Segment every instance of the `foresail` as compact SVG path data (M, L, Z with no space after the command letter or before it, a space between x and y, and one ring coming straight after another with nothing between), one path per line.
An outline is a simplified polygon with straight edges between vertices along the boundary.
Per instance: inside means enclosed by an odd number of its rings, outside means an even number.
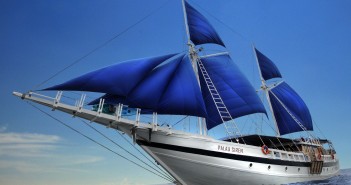
M280 135L282 135L300 131L309 130L313 130L312 119L308 108L304 102L298 94L287 84L287 83L283 82L269 91L269 96Z
M209 43L219 44L220 45L225 46L223 42L215 30L205 17L201 14L198 11L185 1L185 6L190 37L190 40L196 45L204 44Z
M262 77L264 80L268 80L274 78L281 78L282 76L279 70L276 66L269 58L264 55L259 51L255 48L255 52L257 57L257 59L261 73Z
M233 119L235 118L254 113L266 113L264 106L261 101L253 87L241 72L228 55L218 55L220 56L215 56L201 59L202 63L203 63L205 68L216 88ZM206 106L208 115L207 118L207 128L210 129L222 123L223 122L220 116L209 89L203 76L199 74L202 93Z
M170 54L168 55L132 60L117 63L113 65L100 69L91 72L83 75L61 84L50 87L43 90L58 90L81 91L98 92L112 94L114 95L127 96L132 89L153 69L161 63L176 55L177 54Z
M121 103L134 108L140 108L152 113L152 112L156 112L159 114L182 115L189 115L193 116L206 117L206 109L202 99L201 92L188 56L183 54L171 58L163 62L158 62L158 65L151 64L146 66L143 61L136 62L131 60L130 65L115 65L112 69L106 68L79 77L73 81L93 78L96 75L111 77L112 82L95 92L103 92L107 94L101 98L104 98L106 103L113 104ZM47 89L64 90L67 83L63 85L55 86ZM83 89L79 84L74 90L88 91L87 88ZM89 80L87 85L96 85L98 82L91 84ZM126 76L116 76L121 72ZM89 104L95 104L95 100ZM123 73L125 70L129 72L129 73ZM136 71L131 72L131 68ZM126 89L118 90L121 88L128 88ZM71 81L68 85L72 86ZM153 62L149 60L148 64ZM138 77L142 75L142 79ZM118 89L113 91L110 89Z

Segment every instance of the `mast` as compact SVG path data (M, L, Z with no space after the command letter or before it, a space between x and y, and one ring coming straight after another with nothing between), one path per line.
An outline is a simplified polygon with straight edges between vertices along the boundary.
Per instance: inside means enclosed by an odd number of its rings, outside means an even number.
M185 7L185 3L184 0L182 0L183 15L184 19L185 27L188 40L188 46L190 43L190 34L188 24L186 11Z
M185 26L187 37L187 44L189 48L190 59L192 64L193 69L199 85L200 89L201 89L200 81L199 76L197 64L197 61L201 59L197 56L197 51L194 44L191 42L190 38L190 34L187 17L185 5L185 1L183 0L182 1L183 14ZM207 135L206 120L207 119L198 117L198 124L199 134L202 135Z
M258 59L254 44L252 44L253 52L254 52L257 65L260 76L261 82L261 88L264 92L266 96L270 109L272 113L272 116L275 124L275 128L277 133L278 138L280 135L280 133L278 128L278 124L275 117L273 108L270 100L269 93L269 88L267 86L266 82L263 78L262 73L260 68Z

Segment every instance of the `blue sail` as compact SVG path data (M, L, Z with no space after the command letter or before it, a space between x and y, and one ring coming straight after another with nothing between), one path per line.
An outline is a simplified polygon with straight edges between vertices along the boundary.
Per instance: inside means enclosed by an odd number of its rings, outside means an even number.
M298 94L297 94L287 83L283 82L269 91L269 95L274 114L280 134L282 135L300 131L304 131L299 125L296 120L301 123L306 130L313 130L312 119L308 108L304 102Z
M264 55L259 51L255 48L255 50L258 62L261 72L262 76L264 80L268 80L274 78L281 78L282 76L279 70L276 66L269 58Z
M50 90L67 90L68 85L69 90L88 91L103 92L107 94L103 96L105 103L112 104L122 103L134 108L140 108L152 112L157 112L158 114L189 115L202 117L206 117L206 109L201 95L201 91L188 56L183 54L171 58L171 59L161 62L153 62L153 60L149 60L145 66L144 60L124 62L123 65L115 65L92 72L60 85L48 88ZM91 83L94 75L100 75L105 78L98 78L100 81L92 81L96 83ZM117 78L117 73L122 73L125 75ZM89 104L96 104L95 100ZM86 83L82 88L81 83ZM129 73L123 73L125 70ZM118 88L127 88L121 90ZM156 63L159 65L153 65Z
M122 104L126 104L127 103L126 98L121 96L110 94L106 94L102 96L96 99L95 99L87 104L88 105L94 105L99 104L100 100L100 99L104 99L104 103L107 104L116 105L120 103Z
M195 45L198 45L208 43L213 43L225 46L223 42L215 30L205 17L185 1L185 6L187 17L188 25L189 29L190 39Z
M202 99L201 92L188 56L181 55L174 59L163 63L151 71L138 85L126 98L130 107L140 107L151 110L160 114L190 115L195 116L204 117L207 115L204 103Z
M234 63L228 55L221 55L217 56L200 59L203 63L205 68L216 88L233 119L235 118L254 113L266 113L264 106L259 98L256 93L255 90L249 82L240 71L238 67ZM208 115L207 120L207 128L210 129L222 123L223 122L219 114L213 99L207 86L203 75L199 75L202 93L206 106Z
M91 72L61 84L48 88L43 90L63 90L82 91L99 92L117 95L126 96L151 70L161 63L172 57L177 54L170 54L168 55L139 59L122 62L100 69Z

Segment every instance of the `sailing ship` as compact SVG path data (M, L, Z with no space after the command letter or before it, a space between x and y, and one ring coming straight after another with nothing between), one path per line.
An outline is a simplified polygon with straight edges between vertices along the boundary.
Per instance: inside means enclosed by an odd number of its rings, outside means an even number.
M207 19L197 10L187 2L182 0L186 28L188 52L184 52L126 61L93 71L63 83L44 89L44 91L58 91L56 97L50 97L34 92L22 93L14 92L13 94L23 99L47 106L51 108L124 132L172 176L177 184L187 185L272 184L283 184L297 182L326 179L336 175L339 170L339 161L331 142L325 139L320 139L314 136L312 120L308 107L297 93L283 80L280 71L272 61L257 49L253 47L262 84L261 89L266 95L269 105L269 110L267 111L256 91L232 60L228 52L215 53L206 55L201 52L206 44L214 44L225 48L225 44ZM261 114L266 115L271 112L276 128L276 135L272 136L257 134L246 135L241 133L233 119L253 114ZM198 117L199 133L192 133L174 129L169 126L160 126L157 121L158 115L182 115ZM89 103L90 108L85 108L85 94L73 105L67 104L60 101L63 91L80 91L104 93L103 96ZM206 134L211 129L217 126L224 126L226 132L224 139L216 139ZM295 132L307 133L307 137L291 139L283 136ZM132 110L135 115L135 119L129 119L123 115L126 110ZM140 115L152 115L152 121L147 123L141 120ZM278 80L272 84L272 79Z

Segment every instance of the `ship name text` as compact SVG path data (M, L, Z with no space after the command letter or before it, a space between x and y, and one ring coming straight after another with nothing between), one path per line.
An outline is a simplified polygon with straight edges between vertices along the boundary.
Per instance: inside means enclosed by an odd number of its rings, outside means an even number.
M221 151L233 153L244 153L244 152L243 148L233 147L228 146L218 145L218 151Z

